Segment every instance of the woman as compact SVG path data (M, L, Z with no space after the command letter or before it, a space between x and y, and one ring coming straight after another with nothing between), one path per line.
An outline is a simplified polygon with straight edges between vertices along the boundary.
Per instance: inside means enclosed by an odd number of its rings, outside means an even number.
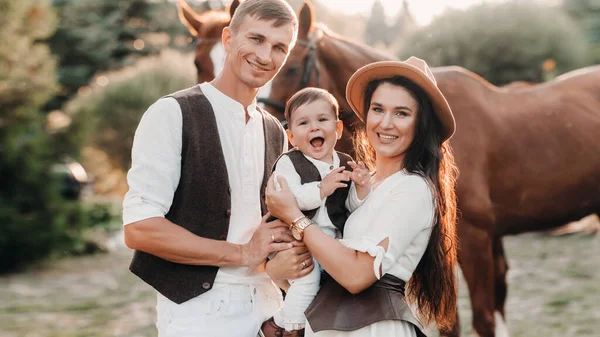
M307 319L306 336L423 336L421 323L436 323L441 330L451 329L456 317L457 286L454 271L457 247L455 228L456 212L456 199L454 189L456 169L448 140L454 133L455 124L451 109L436 84L434 77L424 61L412 57L404 62L377 62L359 69L348 82L346 93L349 104L361 120L365 122L365 130L357 139L356 145L359 158L372 166L372 191L362 206L349 216L345 226L343 240L338 241L326 235L300 212L284 180L280 179L281 191L275 190L271 179L267 188L267 204L272 214L288 223L296 239L302 240L313 256L323 268L327 275L319 293L306 312ZM414 304L420 320L416 319L406 303ZM273 278L281 277L270 273ZM406 284L406 301L404 290Z

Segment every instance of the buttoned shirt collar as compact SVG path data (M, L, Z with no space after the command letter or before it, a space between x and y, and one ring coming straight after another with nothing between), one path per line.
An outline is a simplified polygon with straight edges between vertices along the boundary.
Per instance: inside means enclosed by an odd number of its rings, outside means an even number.
M235 113L245 110L241 103L228 96L220 91L208 82L206 82L201 85L202 90L205 95L209 96L218 103L222 109ZM257 111L256 106L257 108L256 97L246 110L250 118L255 118Z

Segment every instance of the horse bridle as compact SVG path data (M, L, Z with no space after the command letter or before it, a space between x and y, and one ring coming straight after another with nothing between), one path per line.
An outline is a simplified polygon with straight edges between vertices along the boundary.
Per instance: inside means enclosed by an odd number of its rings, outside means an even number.
M320 87L320 78L321 70L319 65L317 62L317 43L313 40L308 41L306 40L296 40L298 44L305 46L309 49L307 56L305 58L303 74L300 84L297 90L307 87L311 78L312 70L314 67L315 73L316 87ZM267 106L270 106L282 113L282 116L285 109L285 103L279 102L265 98L259 97L257 101ZM340 120L344 121L355 115L353 111L349 111L339 115ZM287 128L287 123L285 119L281 120L280 121L285 128Z
M315 41L301 40L297 40L296 43L304 46L308 48L308 53L305 58L302 78L299 86L297 90L299 90L308 86L311 76L313 67L315 70L316 87L320 87L320 67L317 61L317 47ZM285 105L284 103L268 99L268 98L259 97L257 101L267 106L270 106L282 113L283 113L285 109ZM285 119L280 122L285 126Z

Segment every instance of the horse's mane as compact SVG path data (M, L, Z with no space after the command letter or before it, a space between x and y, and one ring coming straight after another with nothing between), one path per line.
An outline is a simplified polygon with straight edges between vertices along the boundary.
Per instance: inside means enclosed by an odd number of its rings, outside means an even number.
M314 27L315 31L321 30L320 31L323 35L328 37L339 47L346 50L351 54L345 54L347 55L358 54L364 58L372 61L389 60L396 60L397 58L393 56L375 49L367 45L352 40L344 36L330 30L327 26L322 23L316 23Z
M370 62L384 60L397 60L397 58L391 55L359 42L354 41L346 37L332 31L322 23L315 24L315 34L322 34L327 37L341 49L348 51L345 53L340 53L340 57L344 55L357 55ZM434 74L442 79L446 76L451 76L448 78L461 78L471 82L479 86L482 86L495 91L499 91L500 89L479 75L460 66L446 66L444 67L437 67L433 69Z
M494 91L502 91L501 89L494 85L478 74L460 66L444 66L440 67L435 67L431 69L435 77L438 82L445 79L447 77L450 79L460 78L467 81Z

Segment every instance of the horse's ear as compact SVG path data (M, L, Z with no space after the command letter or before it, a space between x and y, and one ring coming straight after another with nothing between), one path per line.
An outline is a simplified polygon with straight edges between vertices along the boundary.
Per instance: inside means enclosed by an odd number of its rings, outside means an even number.
M313 30L314 14L314 10L312 5L309 0L305 0L303 5L300 11L299 18L298 38L302 40L307 40L309 33Z
M235 12L235 11L240 4L240 1L238 0L234 0L231 4L229 8L230 17L234 17L233 16Z
M178 13L180 21L187 27L191 35L197 36L201 26L202 22L199 17L201 17L183 0L177 0Z

